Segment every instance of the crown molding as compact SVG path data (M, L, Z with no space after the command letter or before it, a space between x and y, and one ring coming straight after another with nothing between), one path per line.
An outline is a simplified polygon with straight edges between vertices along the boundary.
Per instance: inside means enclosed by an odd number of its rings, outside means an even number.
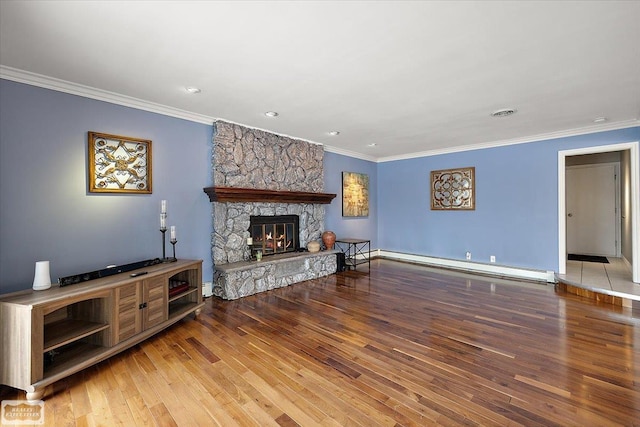
M220 121L258 130L285 137L310 143L316 145L324 144L264 129L225 119L207 116L151 102L136 98L83 85L43 75L0 65L0 78L75 95L151 112L199 123L210 125Z
M334 146L324 145L324 151L329 152L359 159L378 163L379 159L373 156L368 155L352 151L339 148Z
M211 117L190 112L128 96L83 85L55 78L0 65L0 78L66 93L133 108L186 120L199 123L211 125L216 119Z
M0 64L0 78L79 96L186 120L199 123L210 125L218 121L222 121L275 134L281 136L323 146L325 151L363 160L379 163L425 157L520 144L581 135L640 126L640 119L634 119L542 134L535 135L512 139L487 142L456 147L431 150L394 156L377 157L335 147L302 138L292 136L220 118L216 118L179 109L112 92L6 66Z
M382 157L375 160L379 163L440 155L468 151L500 147L504 146L521 144L582 135L594 133L636 127L640 126L640 120L635 119L622 121L560 131L534 135L518 138L474 144L450 148L439 149L413 153L404 155Z

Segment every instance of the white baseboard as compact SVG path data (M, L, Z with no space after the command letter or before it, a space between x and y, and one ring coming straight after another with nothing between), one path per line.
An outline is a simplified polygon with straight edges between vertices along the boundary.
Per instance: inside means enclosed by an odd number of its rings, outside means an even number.
M402 253L377 249L370 252L371 256L423 264L433 266L458 270L469 272L480 273L495 276L509 277L551 283L556 283L555 272L521 268L503 265L489 264L459 260L449 259Z

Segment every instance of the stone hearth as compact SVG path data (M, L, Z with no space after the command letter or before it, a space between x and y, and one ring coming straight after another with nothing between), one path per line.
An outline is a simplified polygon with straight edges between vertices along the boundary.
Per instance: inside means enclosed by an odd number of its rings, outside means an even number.
M264 259L259 262L253 261L233 263L217 266L214 278L213 294L224 299L232 300L277 288L288 286L302 281L309 280L335 273L337 269L337 250L331 250L313 253L303 253L275 255Z

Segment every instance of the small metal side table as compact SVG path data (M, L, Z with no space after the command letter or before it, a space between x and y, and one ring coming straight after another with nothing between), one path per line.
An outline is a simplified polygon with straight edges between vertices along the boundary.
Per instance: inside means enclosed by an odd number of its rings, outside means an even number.
M351 238L340 238L335 241L336 250L337 249L344 253L345 257L345 264L347 268L357 270L357 266L366 263L370 272L370 240Z

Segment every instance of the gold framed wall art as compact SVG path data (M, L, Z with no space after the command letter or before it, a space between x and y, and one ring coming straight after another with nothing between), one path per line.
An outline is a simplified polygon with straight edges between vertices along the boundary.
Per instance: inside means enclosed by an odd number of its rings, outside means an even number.
M151 141L142 139L92 132L88 132L88 170L89 192L104 193L119 193L152 194L152 156Z
M475 167L462 168L431 171L431 210L475 210Z
M369 178L366 174L351 172L342 172L342 215L345 217L365 217L369 215Z

